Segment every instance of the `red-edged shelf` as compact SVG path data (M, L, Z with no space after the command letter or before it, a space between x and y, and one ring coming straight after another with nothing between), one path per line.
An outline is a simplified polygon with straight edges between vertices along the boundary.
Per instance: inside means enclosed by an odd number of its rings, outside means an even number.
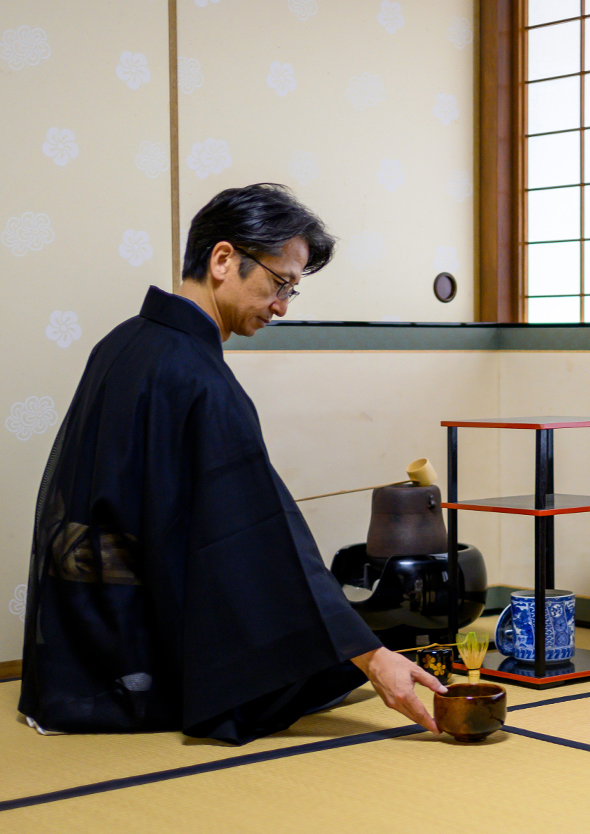
M502 513L508 513L533 516L550 516L573 513L590 512L590 496L582 495L556 494L547 494L546 499L546 505L544 509L535 509L535 495L528 495L501 497L472 500L453 503L447 502L442 502L441 507L449 509L455 509Z
M513 418L503 417L441 421L441 425L447 428L448 480L448 496L452 499L440 505L448 510L449 532L449 632L454 635L458 628L458 551L457 510L466 510L531 516L535 518L534 568L535 572L535 596L540 606L543 598L542 588L555 588L554 551L554 516L590 512L590 495L554 494L554 429L590 427L590 416L529 416ZM462 501L458 501L457 467L458 427L535 430L535 494L490 498ZM544 610L535 621L534 637L537 659L532 665L522 664L493 652L486 656L482 676L497 680L503 679L525 686L544 688L590 678L590 651L576 650L573 660L558 667L543 660L545 648ZM464 671L462 664L454 664L457 671Z
M535 429L533 430L567 428L590 427L590 417L535 416L523 418L495 418L455 421L441 421L441 426L452 427L493 428L524 429Z

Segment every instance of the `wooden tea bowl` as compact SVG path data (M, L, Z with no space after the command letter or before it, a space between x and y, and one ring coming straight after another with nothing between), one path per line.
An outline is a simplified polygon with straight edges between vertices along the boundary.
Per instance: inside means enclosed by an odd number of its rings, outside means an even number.
M448 733L461 742L478 742L499 729L504 723L506 716L506 689L496 684L480 682L476 684L460 683L449 686L445 694L434 693L434 719L440 730Z

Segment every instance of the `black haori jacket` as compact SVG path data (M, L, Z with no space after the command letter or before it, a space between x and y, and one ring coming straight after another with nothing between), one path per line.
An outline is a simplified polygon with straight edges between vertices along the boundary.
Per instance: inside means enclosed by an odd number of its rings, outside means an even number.
M151 287L139 315L121 324L95 347L51 453L38 498L27 606L22 691L19 709L45 729L80 732L180 729L201 736L204 721L382 645L350 606L322 559L301 513L269 461L255 408L224 360L218 327L195 304Z

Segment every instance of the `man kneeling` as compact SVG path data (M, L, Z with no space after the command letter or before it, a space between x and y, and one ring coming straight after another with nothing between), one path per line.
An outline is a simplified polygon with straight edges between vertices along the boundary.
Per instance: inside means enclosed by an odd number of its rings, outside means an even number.
M321 221L281 186L261 184L222 192L198 213L191 224L179 295L150 287L139 315L119 325L94 348L51 453L38 498L28 598L20 710L41 729L68 732L173 730L240 743L283 729L304 714L328 705L369 679L386 704L437 733L436 726L412 690L415 681L444 692L437 680L404 658L387 650L354 612L322 560L304 519L270 462L255 408L223 359L222 343L232 332L249 337L285 311L302 277L320 270L332 256L334 242Z

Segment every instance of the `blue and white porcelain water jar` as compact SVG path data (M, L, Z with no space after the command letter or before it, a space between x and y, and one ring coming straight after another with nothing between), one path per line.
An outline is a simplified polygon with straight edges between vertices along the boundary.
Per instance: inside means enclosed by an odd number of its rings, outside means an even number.
M504 609L498 621L495 638L497 647L501 654L513 657L522 662L533 662L535 658L534 634L535 630L535 591L516 591L511 593L511 605ZM546 662L553 663L567 660L573 657L575 652L575 598L573 592L558 590L547 590L545 602L545 626Z

